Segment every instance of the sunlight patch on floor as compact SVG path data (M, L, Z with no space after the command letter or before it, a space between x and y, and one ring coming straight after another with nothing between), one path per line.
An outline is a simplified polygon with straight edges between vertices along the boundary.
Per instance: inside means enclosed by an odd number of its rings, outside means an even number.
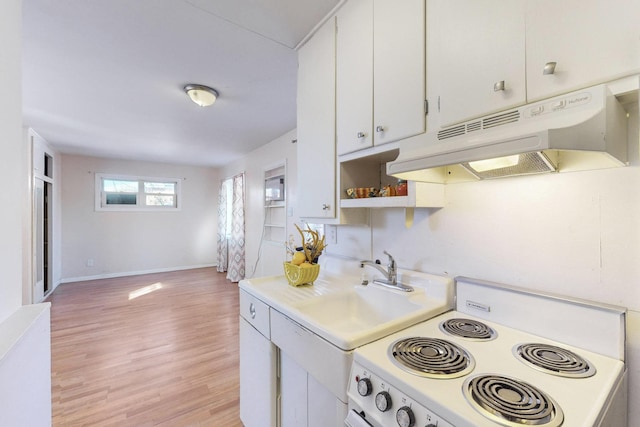
M151 285L146 286L136 290L129 293L129 300L132 300L139 297L150 293L160 289L162 288L162 282L158 282Z

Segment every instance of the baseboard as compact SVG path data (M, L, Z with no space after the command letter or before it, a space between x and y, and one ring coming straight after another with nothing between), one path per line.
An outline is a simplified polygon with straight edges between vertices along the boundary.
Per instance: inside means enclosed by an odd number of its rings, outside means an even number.
M60 284L103 279L149 274L170 272L203 268L216 267L218 264L205 264L201 265L163 268L146 270L104 274L99 275L64 278L60 279Z

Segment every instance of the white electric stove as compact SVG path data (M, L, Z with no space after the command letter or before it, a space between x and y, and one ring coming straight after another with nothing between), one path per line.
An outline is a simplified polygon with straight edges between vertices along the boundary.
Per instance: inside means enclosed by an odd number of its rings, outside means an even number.
M345 425L353 427L369 426L380 427L445 427L518 426L569 427L602 426L623 427L627 425L627 392L625 358L625 309L537 293L493 283L460 277L456 281L456 309L355 350L348 390L349 410Z

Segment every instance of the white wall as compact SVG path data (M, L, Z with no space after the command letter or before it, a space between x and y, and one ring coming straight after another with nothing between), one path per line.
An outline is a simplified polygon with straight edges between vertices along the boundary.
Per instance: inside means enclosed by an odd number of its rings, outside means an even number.
M398 210L376 211L373 216L374 254L380 254L384 248L397 257L400 266L443 274L471 276L628 307L640 311L640 196L640 166L626 168L533 177L526 177L447 186L446 206L439 210L417 210L413 227L409 229L404 228L402 212Z
M162 164L100 158L62 154L62 282L94 278L215 265L216 260L217 204L217 193L218 172L212 168ZM94 205L95 173L106 173L155 177L183 178L182 187L182 210L169 212L96 212ZM86 265L89 259L93 260L94 266Z
M293 130L250 153L242 159L223 168L220 173L220 180L233 176L244 171L246 181L245 185L247 192L245 199L245 238L246 277L253 277L282 274L282 262L285 258L284 239L279 246L266 242L261 243L264 219L264 172L275 164L285 161L287 169L286 182L286 203L292 210L292 215L287 217L287 229L284 233L285 237L292 233L293 223L298 222L295 207L297 163L296 156L296 145L291 142L296 139L296 132Z
M3 198L5 205L0 211L0 272L0 323L20 307L22 298L22 215L27 194L27 183L22 140L21 65L21 0L9 0L0 2L0 148L2 154L0 162L0 180L3 184Z
M0 179L3 183L3 198L5 205L0 211L0 318L0 389L0 425L49 425L51 417L51 392L49 370L50 352L49 341L49 309L47 304L40 307L45 312L37 324L32 323L16 322L25 310L29 311L31 307L21 307L22 299L23 217L30 199L27 168L27 152L22 133L21 40L22 0L5 0L0 3L0 150L2 154L0 162Z

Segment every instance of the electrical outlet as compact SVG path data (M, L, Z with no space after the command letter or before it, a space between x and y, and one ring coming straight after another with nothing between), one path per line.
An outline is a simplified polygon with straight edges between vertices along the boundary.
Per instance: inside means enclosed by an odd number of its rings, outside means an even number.
M94 260L92 259L87 259L86 265L89 267L93 267L94 265Z
M328 243L333 244L337 244L337 226L335 225L327 225L325 226L325 230L327 237Z

